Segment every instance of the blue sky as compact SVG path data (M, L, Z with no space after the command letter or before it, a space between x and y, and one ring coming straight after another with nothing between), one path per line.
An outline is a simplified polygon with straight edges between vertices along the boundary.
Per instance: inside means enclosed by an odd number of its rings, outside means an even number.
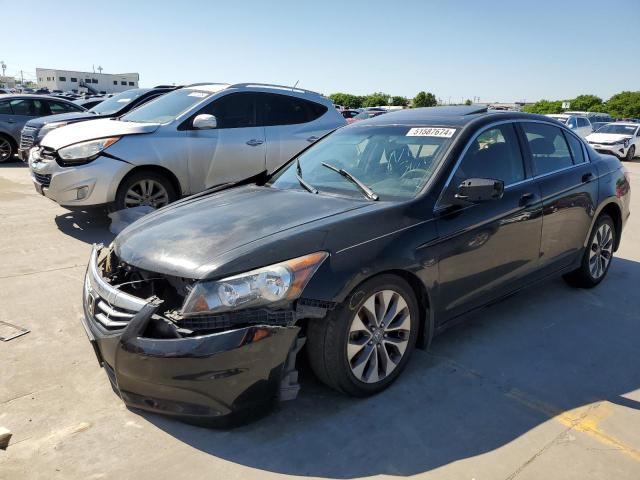
M93 64L102 66L105 73L139 72L142 86L167 83L256 81L300 86L327 94L338 91L362 94L378 91L413 97L420 90L430 91L445 101L479 97L484 101L503 101L571 98L581 93L593 93L605 98L621 90L640 90L640 0L438 1L371 1L353 0L331 1L216 1L94 2L38 1L30 2L26 16L15 1L1 0L3 40L0 44L0 59L5 61L9 75L22 69L33 79L36 67L91 70Z

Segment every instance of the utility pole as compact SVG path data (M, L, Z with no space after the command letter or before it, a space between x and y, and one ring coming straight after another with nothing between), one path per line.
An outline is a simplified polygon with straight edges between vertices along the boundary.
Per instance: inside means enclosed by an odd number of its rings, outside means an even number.
M97 68L100 74L102 74L103 67L99 66L97 67L99 68Z
M21 77L21 84L24 88L24 79L23 72L21 69L20 73Z
M0 66L2 69L2 76L4 77L5 75L6 65L4 61L0 61Z

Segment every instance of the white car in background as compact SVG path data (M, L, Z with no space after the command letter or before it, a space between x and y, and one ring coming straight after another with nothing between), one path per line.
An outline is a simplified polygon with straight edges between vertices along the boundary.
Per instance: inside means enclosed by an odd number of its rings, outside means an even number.
M571 129L576 133L583 138L585 138L593 132L593 128L590 121L587 117L583 116L572 115L566 114L547 114L546 116L554 119L559 121Z
M631 161L635 156L640 155L640 124L629 122L615 122L603 126L598 131L587 136L586 140L594 149L600 153L615 155L621 160Z

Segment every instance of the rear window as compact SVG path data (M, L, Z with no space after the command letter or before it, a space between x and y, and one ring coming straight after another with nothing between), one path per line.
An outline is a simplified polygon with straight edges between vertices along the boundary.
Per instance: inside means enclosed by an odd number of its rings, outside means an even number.
M116 113L148 91L148 89L132 89L120 93L110 98L103 101L89 110L92 112L101 115L110 115Z

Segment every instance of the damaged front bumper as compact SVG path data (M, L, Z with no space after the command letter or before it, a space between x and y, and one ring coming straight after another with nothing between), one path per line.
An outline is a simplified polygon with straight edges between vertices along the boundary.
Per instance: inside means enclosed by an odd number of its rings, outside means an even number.
M145 336L151 322L168 322L157 313L162 301L154 297L144 300L117 289L108 283L102 276L99 260L100 247L94 246L85 280L83 300L84 310L83 324L100 363L104 368L115 392L120 396L127 406L172 416L188 422L210 425L223 425L261 413L289 388L288 396L297 393L297 373L294 369L295 355L302 344L298 326L251 325L202 335L182 336L176 331L175 338L158 338Z

